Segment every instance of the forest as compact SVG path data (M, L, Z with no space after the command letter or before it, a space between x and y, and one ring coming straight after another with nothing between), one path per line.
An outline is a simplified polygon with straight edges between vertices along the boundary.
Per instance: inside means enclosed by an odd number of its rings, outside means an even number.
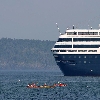
M28 70L33 69L53 69L58 68L54 59L53 55L51 51L51 49L54 45L55 41L43 40L44 41L40 40L36 40L32 39L33 40L25 39L17 39L5 38L1 38L0 41L0 69L10 69L15 70L15 69L19 70L19 69L23 70L30 69Z

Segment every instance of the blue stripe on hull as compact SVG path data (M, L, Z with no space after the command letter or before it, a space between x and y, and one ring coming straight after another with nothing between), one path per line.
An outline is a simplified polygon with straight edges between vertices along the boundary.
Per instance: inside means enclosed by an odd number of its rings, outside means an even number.
M65 76L100 76L100 55L77 55L79 54L73 55L64 55L58 54L60 55L56 55L55 59L57 63L57 64Z

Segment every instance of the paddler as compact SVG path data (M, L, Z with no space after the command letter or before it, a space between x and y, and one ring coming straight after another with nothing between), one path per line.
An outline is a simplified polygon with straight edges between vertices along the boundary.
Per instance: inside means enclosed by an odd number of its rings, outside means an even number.
M38 86L34 83L30 84L28 84L27 87L30 88L38 88Z
M63 83L59 83L59 85L60 87L67 86L67 85Z

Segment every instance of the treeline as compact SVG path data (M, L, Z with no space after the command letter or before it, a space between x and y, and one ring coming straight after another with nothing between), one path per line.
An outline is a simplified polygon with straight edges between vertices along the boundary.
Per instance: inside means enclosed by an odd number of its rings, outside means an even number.
M0 39L0 69L30 69L37 68L35 69L46 68L48 69L52 68L52 70L55 66L57 67L52 54L51 49L53 46L55 42L56 41L50 41L46 40L46 41L37 40L21 39L15 39L7 38L4 38Z

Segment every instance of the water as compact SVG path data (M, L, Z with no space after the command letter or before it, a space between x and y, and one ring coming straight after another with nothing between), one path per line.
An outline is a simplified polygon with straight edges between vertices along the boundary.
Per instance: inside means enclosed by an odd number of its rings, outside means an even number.
M64 75L60 72L52 72L30 71L0 71L0 100L100 100L100 77L72 77L62 76ZM48 88L32 89L25 87L29 84L28 83L36 82L39 85L44 85L42 84L47 83L49 85L53 85L53 84L58 82L58 81L62 82L66 84L68 84L68 86L64 87Z

